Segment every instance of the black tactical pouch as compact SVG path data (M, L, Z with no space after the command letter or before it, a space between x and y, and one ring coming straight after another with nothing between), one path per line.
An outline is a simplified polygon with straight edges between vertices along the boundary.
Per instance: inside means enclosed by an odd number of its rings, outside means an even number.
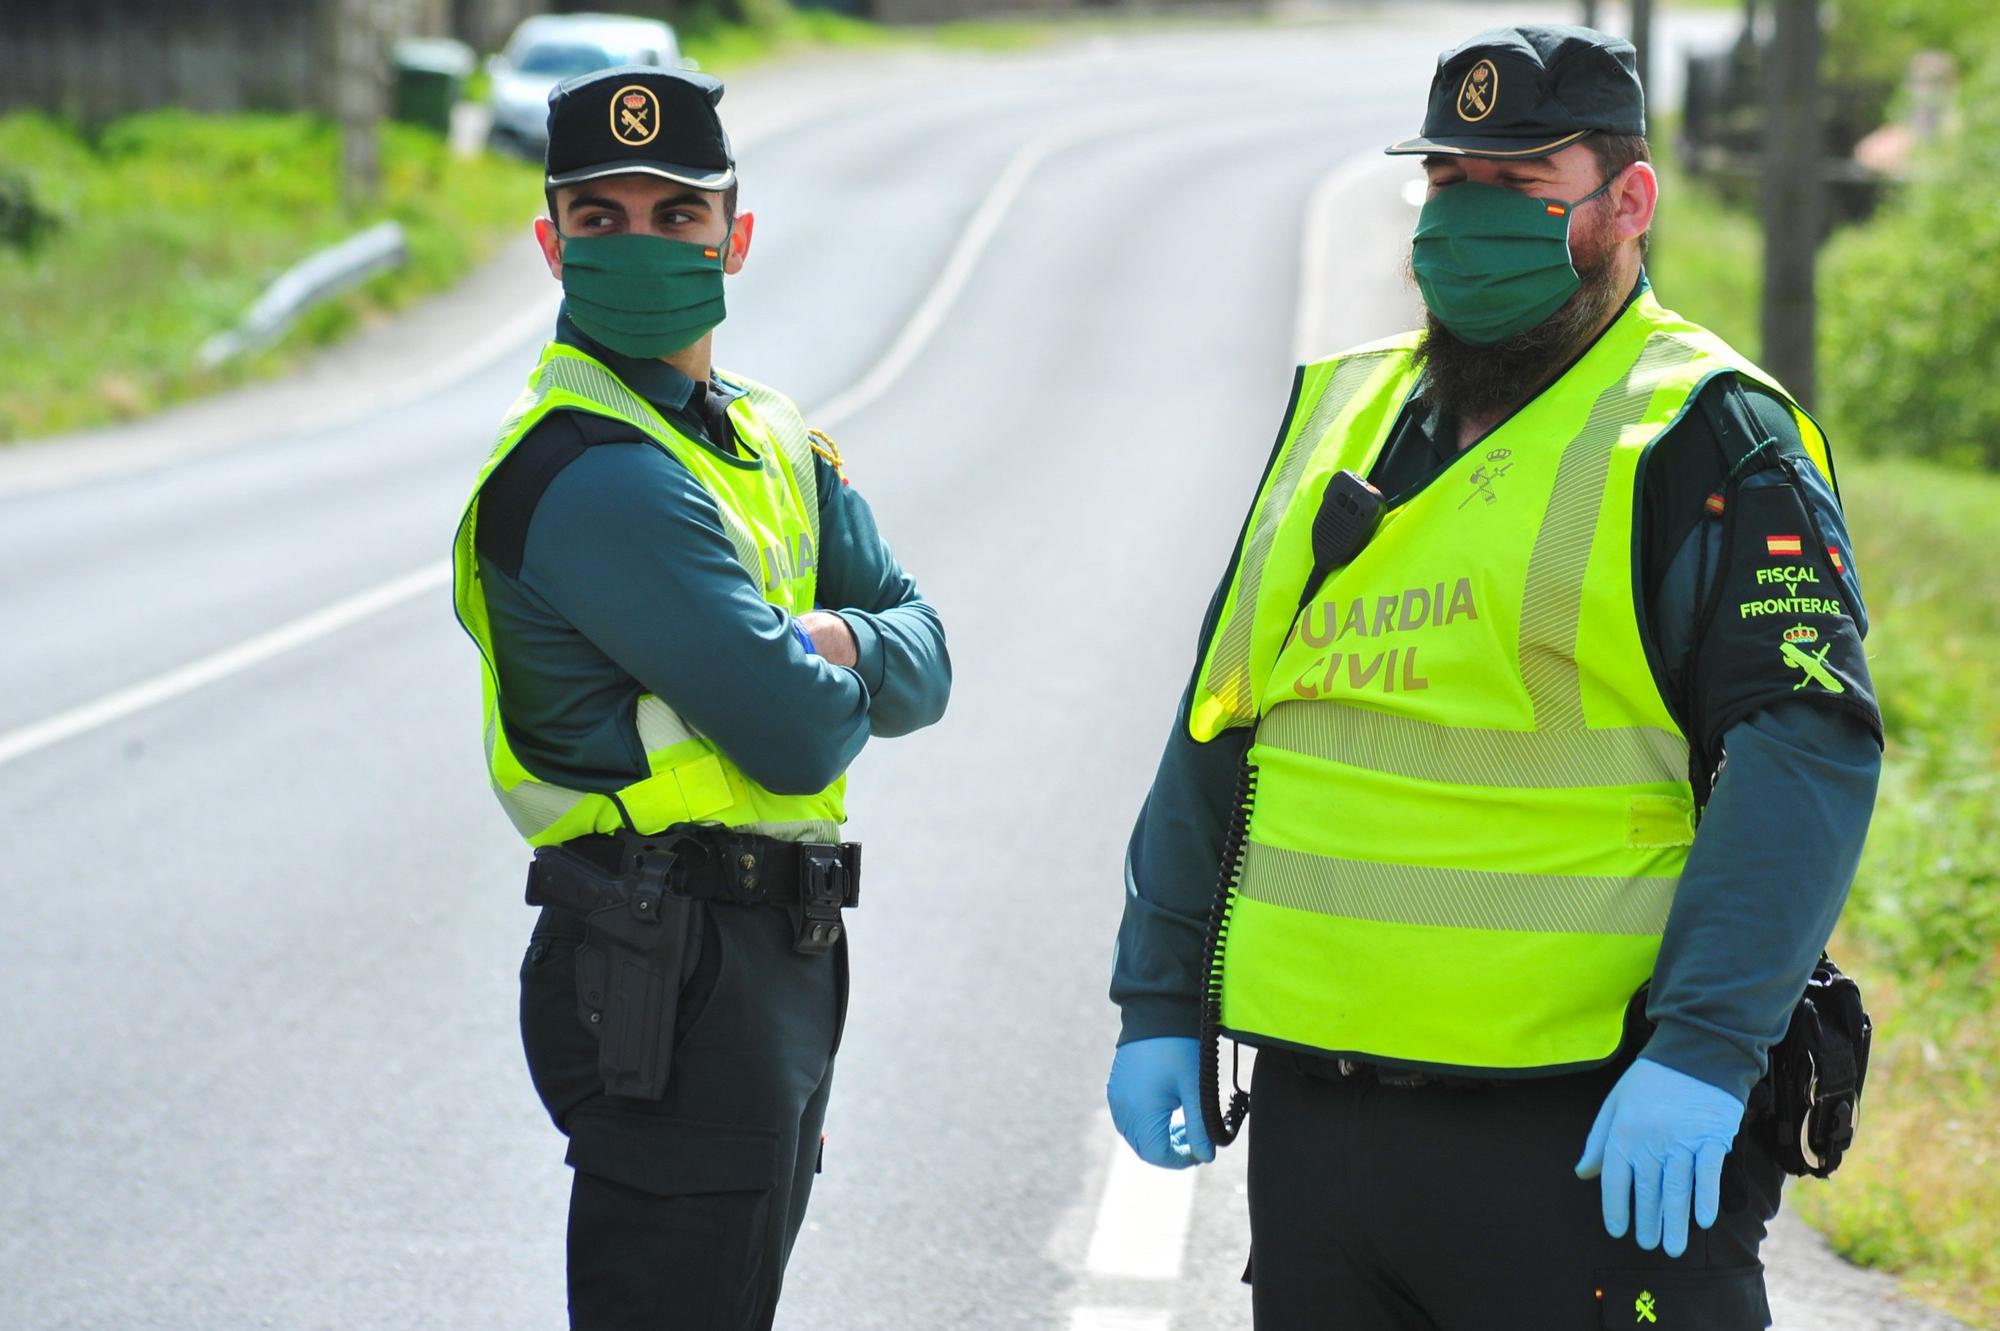
M1783 1039L1771 1050L1769 1071L1753 1090L1748 1116L1764 1135L1782 1169L1795 1176L1829 1177L1839 1166L1853 1141L1872 1037L1872 1022L1864 1009L1858 985L1824 955L1815 968Z

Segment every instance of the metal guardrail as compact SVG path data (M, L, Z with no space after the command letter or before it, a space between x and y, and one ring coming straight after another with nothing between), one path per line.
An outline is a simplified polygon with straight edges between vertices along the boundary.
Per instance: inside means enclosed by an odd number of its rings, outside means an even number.
M213 368L241 354L269 345L287 330L306 310L407 262L407 242L401 225L389 220L361 232L336 245L320 251L286 271L269 286L236 327L209 339L200 349L197 360L205 368Z

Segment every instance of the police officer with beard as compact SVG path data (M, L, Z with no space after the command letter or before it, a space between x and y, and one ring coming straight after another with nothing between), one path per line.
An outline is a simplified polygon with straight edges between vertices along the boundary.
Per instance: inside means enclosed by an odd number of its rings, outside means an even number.
M1429 187L1409 256L1428 313L1424 329L1304 366L1236 550L1207 611L1193 674L1134 834L1112 988L1123 1023L1108 1090L1116 1124L1138 1155L1169 1169L1206 1162L1254 1103L1249 1165L1253 1303L1260 1328L1757 1328L1769 1323L1758 1252L1783 1176L1743 1112L1832 929L1855 871L1876 791L1882 730L1860 641L1867 625L1824 434L1780 384L1651 290L1643 265L1658 194L1631 45L1581 27L1523 27L1486 32L1440 57L1422 135L1388 151L1422 156ZM1203 1025L1258 1050L1247 1101L1203 1103Z
M486 750L494 792L534 852L528 899L542 907L522 966L520 1020L530 1074L574 1168L568 1227L569 1308L574 1328L768 1329L822 1153L821 1133L847 1001L846 909L859 903L860 846L840 841L847 767L869 738L906 734L940 718L951 673L939 618L898 564L835 449L782 393L711 363L726 282L748 259L754 218L738 208L735 162L716 110L723 86L703 75L628 66L565 81L550 95L547 216L536 236L566 298L553 338L504 422L457 531L454 602L483 659Z

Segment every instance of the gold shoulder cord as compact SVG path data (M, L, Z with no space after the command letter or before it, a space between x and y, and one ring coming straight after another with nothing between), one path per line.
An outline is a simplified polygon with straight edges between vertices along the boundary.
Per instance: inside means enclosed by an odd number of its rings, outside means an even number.
M822 431L815 428L808 428L808 439L813 452L831 465L845 485L848 479L844 470L844 460L838 446L833 439Z

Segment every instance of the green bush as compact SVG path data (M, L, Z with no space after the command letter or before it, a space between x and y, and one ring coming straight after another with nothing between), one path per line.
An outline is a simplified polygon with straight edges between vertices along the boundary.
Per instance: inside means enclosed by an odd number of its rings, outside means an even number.
M1884 118L1903 80L1910 58L1920 50L1946 51L1964 68L1977 65L2000 48L2000 10L1989 0L1829 0L1824 74L1830 87L1868 89L1876 122Z
M1986 59L1966 80L1962 129L1927 154L1914 181L1897 193L1870 224L1838 234L1824 253L1821 269L1821 379L1827 411L1873 451L1921 455L1949 463L2000 468L2000 377L1993 369L2000 343L2000 224L2000 57Z

